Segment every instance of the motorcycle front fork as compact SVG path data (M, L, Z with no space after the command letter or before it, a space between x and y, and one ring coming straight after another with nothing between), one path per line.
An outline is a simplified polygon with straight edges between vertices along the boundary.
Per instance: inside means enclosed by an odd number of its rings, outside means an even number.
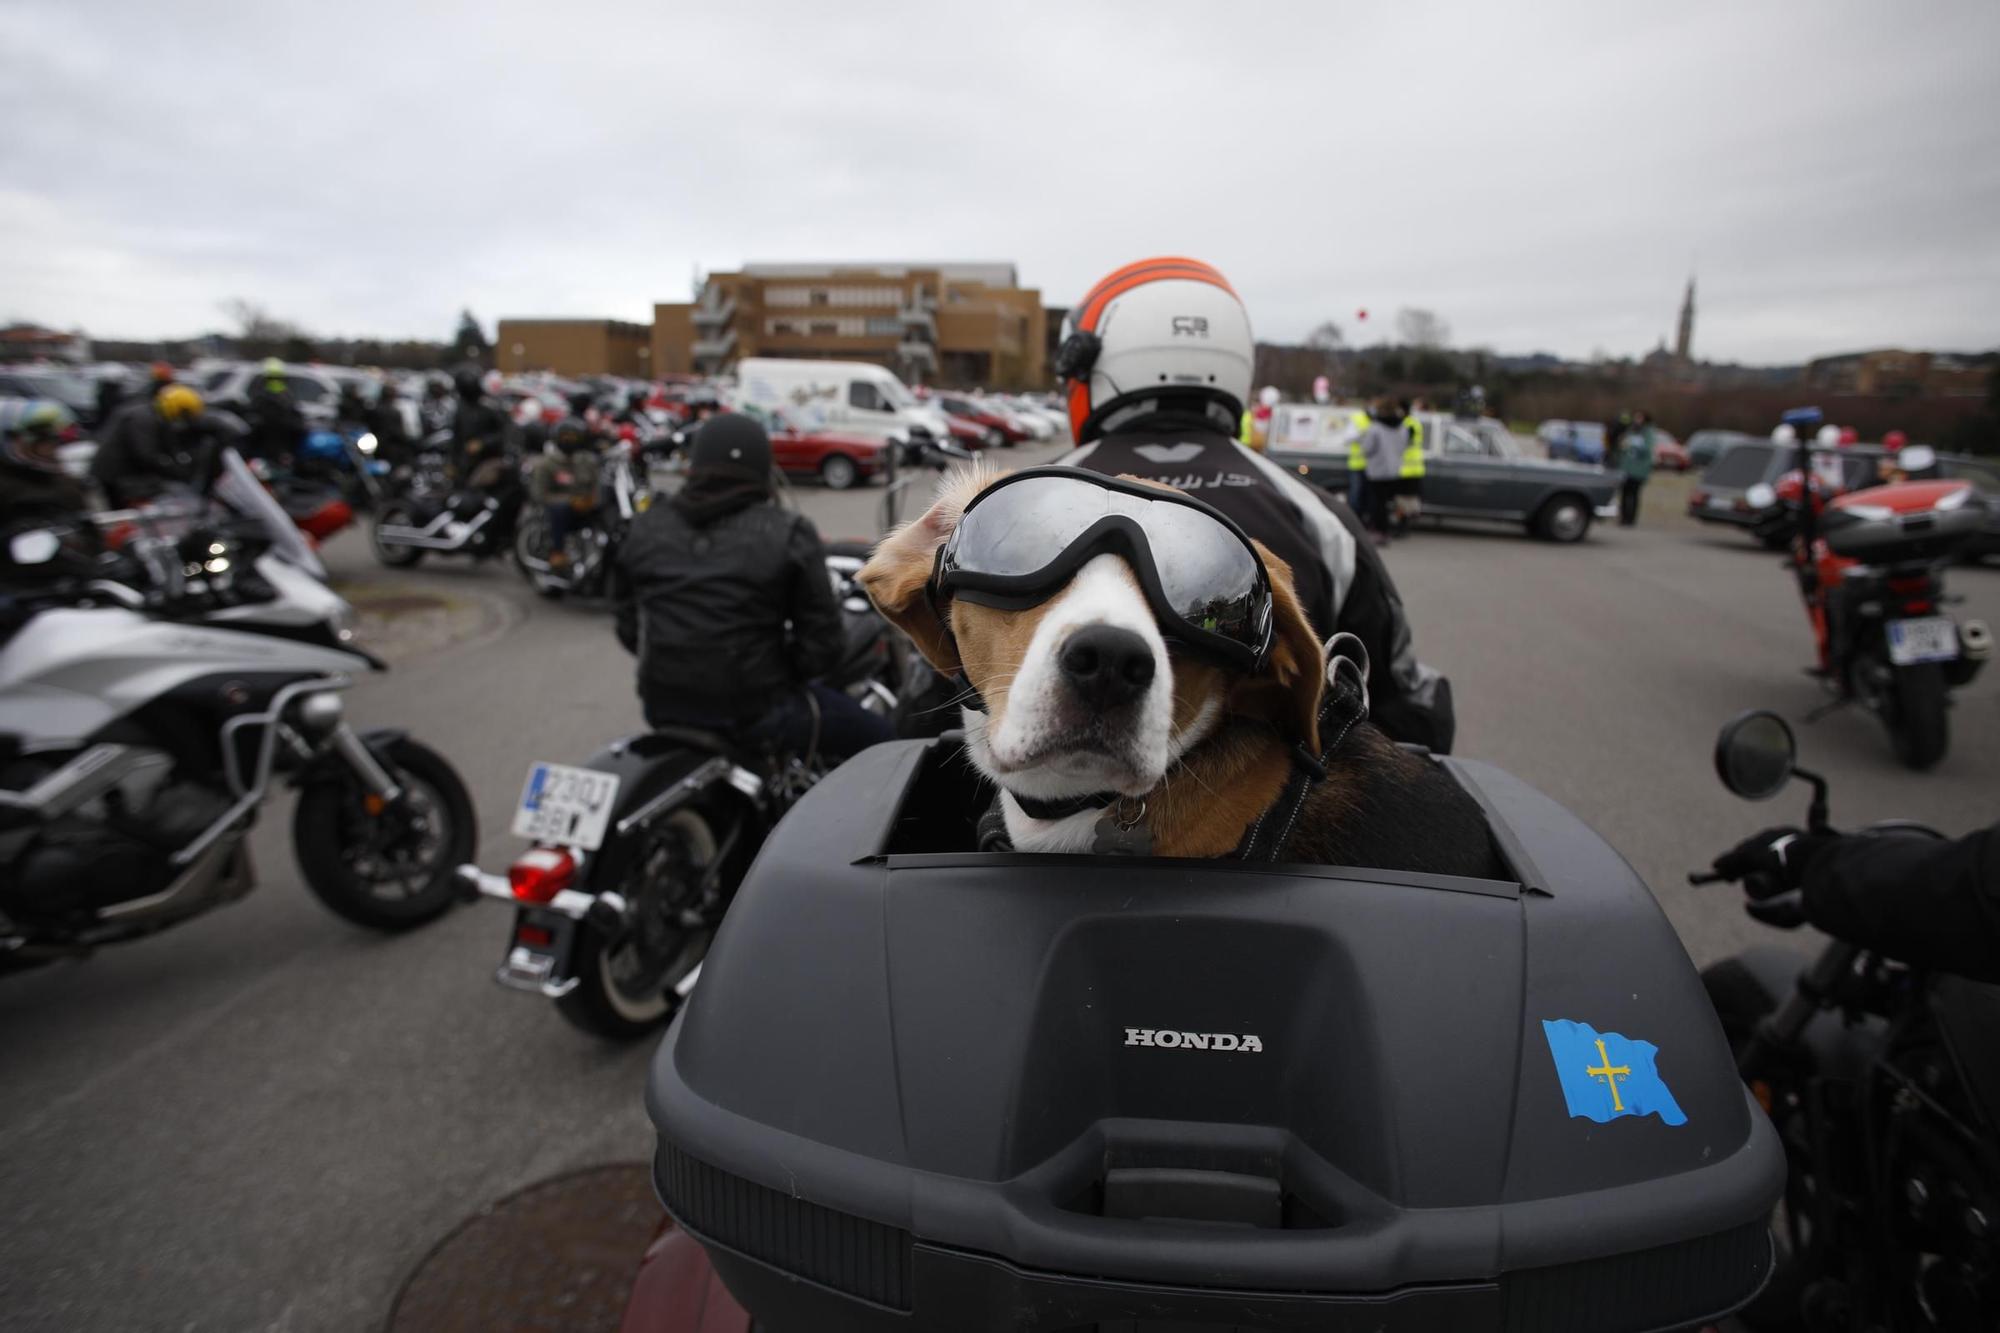
M368 793L378 798L386 806L393 806L403 795L401 787L348 723L343 721L329 735L329 744L357 776Z

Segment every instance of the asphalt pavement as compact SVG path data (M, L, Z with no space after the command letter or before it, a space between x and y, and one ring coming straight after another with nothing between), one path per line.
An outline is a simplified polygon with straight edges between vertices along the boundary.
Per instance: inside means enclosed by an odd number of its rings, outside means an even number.
M254 837L262 885L249 899L158 937L0 983L0 1324L17 1329L366 1329L380 1326L405 1275L462 1219L525 1185L580 1166L644 1160L653 1146L640 1098L651 1043L614 1047L582 1037L540 1000L498 990L489 979L508 934L508 913L481 903L407 936L375 936L331 917L302 887L290 847L288 800L277 800ZM1798 722L1822 697L1803 672L1811 641L1790 580L1769 552L1680 516L1681 482L1653 485L1637 529L1599 528L1577 547L1546 546L1506 529L1421 531L1386 552L1415 624L1418 654L1452 676L1460 715L1459 752L1507 766L1569 805L1617 847L1649 882L1698 963L1772 934L1744 919L1728 888L1689 889L1684 874L1751 830L1803 817L1803 789L1755 809L1722 792L1709 766L1714 730L1737 710L1768 705ZM372 611L395 669L356 684L349 707L360 724L405 726L456 762L479 807L482 864L500 867L519 849L507 822L530 761L574 758L640 725L630 668L603 608L537 600L508 567L429 562L408 574L380 569L357 532L330 545L329 566ZM1962 831L2000 815L2000 672L1960 692L1950 757L1927 775L1900 770L1877 723L1853 710L1798 727L1806 761L1830 777L1837 823L1904 815ZM879 488L836 494L803 487L794 493L829 538L872 535ZM1960 612L2000 624L2000 568L1953 570Z

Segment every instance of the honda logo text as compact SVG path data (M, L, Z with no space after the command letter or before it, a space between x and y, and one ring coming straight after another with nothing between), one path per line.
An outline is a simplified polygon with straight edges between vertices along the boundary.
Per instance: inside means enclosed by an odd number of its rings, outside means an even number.
M1126 1035L1125 1046L1249 1053L1261 1053L1264 1049L1259 1037L1254 1034L1206 1033L1148 1029L1128 1027L1124 1029Z

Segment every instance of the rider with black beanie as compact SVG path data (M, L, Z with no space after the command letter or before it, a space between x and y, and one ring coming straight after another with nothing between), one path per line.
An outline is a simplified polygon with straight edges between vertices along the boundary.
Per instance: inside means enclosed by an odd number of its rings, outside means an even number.
M886 721L814 679L837 665L844 646L842 614L834 598L820 537L808 518L773 502L772 447L764 428L749 416L726 412L705 423L692 443L686 482L679 494L639 515L617 556L613 574L619 640L638 656L638 688L649 725L693 727L726 734L741 743L775 745L791 753L844 757L892 735Z

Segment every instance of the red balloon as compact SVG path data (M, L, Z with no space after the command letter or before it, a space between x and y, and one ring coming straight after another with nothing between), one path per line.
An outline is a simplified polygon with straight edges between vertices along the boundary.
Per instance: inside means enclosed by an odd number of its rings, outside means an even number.
M1356 313L1357 320L1365 321L1368 316L1367 308L1359 308Z

